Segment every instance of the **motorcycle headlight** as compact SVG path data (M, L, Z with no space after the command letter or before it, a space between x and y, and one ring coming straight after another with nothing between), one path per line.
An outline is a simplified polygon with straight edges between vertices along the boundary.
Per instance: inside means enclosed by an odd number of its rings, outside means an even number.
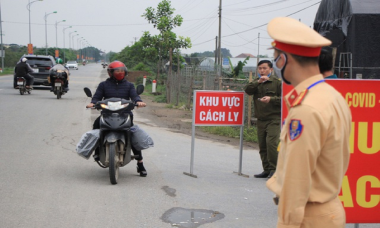
M129 104L130 103L125 104L121 104L121 101L117 102L109 102L106 104L101 104L102 109L107 109L112 111L116 111L127 107Z

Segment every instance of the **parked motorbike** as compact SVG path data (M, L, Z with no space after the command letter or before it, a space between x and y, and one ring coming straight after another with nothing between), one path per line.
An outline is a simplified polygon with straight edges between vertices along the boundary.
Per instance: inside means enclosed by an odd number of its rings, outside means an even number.
M26 93L31 94L31 90L33 89L29 88L26 88L26 79L23 77L17 77L17 85L19 88L20 95L24 95Z
M117 184L119 173L119 168L124 166L137 157L132 154L131 139L131 124L130 114L125 112L133 110L136 105L132 101L119 98L111 98L100 101L95 104L94 108L102 111L100 121L99 146L98 144L99 153L98 165L103 168L109 168L109 172L110 182L113 184ZM136 88L137 95L143 93L144 89L144 85L138 85ZM87 88L83 88L88 97L92 97L91 89Z
M62 95L64 95L66 93L63 89L67 78L66 72L57 72L57 73L50 76L51 77L55 78L53 86L53 91L52 91L57 97L57 99L60 99Z

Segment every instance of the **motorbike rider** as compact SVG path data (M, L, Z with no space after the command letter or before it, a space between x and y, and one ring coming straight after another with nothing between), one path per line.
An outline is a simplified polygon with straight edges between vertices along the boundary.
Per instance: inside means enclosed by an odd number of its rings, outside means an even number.
M69 71L66 67L61 64L63 64L63 60L59 58L56 61L57 64L50 69L49 72L50 83L51 87L50 91L52 92L54 91L54 87L55 77L51 77L54 75L57 75L58 73L62 73L65 78L64 83L63 91L65 92L69 91L68 83L69 79L69 75L70 75Z
M17 77L24 77L26 80L26 88L33 89L32 85L34 84L34 77L31 75L29 74L33 72L33 70L27 62L27 58L23 57L16 65L14 72L14 88L17 89L18 89L17 82Z
M120 98L128 100L131 100L140 107L145 107L146 105L137 93L135 89L134 84L126 80L127 72L127 67L122 62L118 61L114 61L108 65L107 71L109 76L109 78L99 84L95 93L92 98L91 103L86 106L88 108L94 107L94 104L104 99L115 98ZM142 152L137 150L132 146L132 150L135 156L139 156L136 158L137 162L137 170L139 174L143 177L147 176L147 172L143 164ZM94 122L93 129L100 129L100 115ZM94 158L95 160L99 159L98 152L99 154L99 149L95 150ZM134 113L130 112L131 123L133 127L133 114Z

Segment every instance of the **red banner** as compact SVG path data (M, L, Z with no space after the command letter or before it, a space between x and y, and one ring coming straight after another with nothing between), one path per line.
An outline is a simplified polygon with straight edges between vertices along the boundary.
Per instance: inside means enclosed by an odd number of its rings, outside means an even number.
M207 125L211 126L215 125L234 126L240 126L244 125L244 120L243 116L244 112L244 92L226 91L194 91L194 125Z
M380 168L379 170L380 153L380 80L325 80L340 92L347 102L351 110L352 116L352 120L350 140L350 151L351 155L348 170L343 180L342 187L339 197L345 209L346 213L347 223L380 223ZM294 88L283 83L283 94L285 95ZM288 113L284 99L283 101L282 116L284 120Z

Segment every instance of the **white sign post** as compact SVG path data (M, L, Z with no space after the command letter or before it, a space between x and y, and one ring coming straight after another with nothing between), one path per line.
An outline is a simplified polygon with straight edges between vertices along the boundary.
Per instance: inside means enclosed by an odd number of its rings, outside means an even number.
M240 150L238 175L247 176L242 173L243 129L244 125L244 92L230 91L215 91L195 90L193 94L193 109L192 132L191 150L190 173L184 172L185 175L197 178L197 176L193 174L194 156L195 134L195 126L240 126Z

